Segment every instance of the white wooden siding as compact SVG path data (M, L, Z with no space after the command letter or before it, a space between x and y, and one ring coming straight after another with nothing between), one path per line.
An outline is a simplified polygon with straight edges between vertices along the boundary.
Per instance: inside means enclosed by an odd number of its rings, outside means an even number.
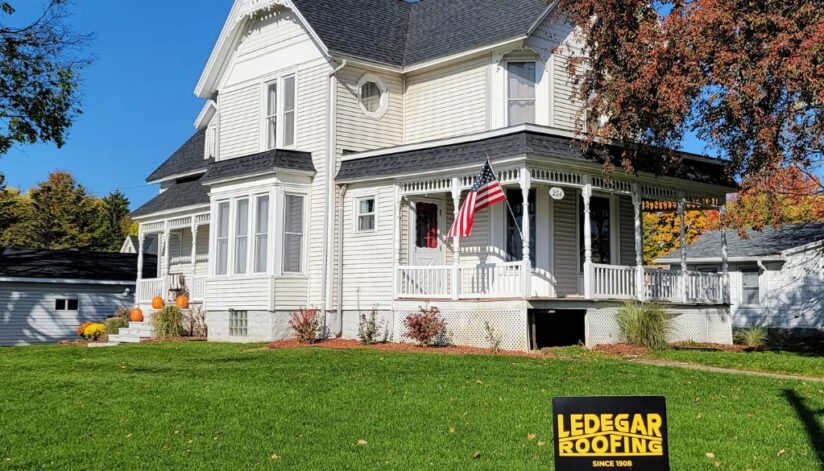
M617 197L618 203L619 233L619 240L620 254L619 263L623 265L632 266L636 266L634 217L634 209L631 197L622 195Z
M264 311L269 310L272 281L272 277L250 277L232 276L230 277L217 277L209 278L206 283L206 306L208 310L225 311L230 309L245 310L257 310Z
M367 72L356 68L348 67L338 72L336 133L338 156L343 150L352 151L364 151L403 144L403 80L399 75L384 74L378 75L388 88L389 100L387 112L379 118L367 116L362 110L358 101L358 81Z
M578 290L579 249L577 223L577 205L578 191L567 187L564 199L554 201L554 272L556 280L556 288L558 296L572 295L577 294Z
M35 343L50 342L76 337L75 330L78 325L84 322L94 321L99 322L112 315L117 308L133 306L134 300L134 286L75 285L38 283L10 283L0 282L0 345L22 345ZM54 311L55 299L78 299L79 307L78 311Z
M260 151L260 87L256 82L241 88L223 93L218 98L218 104L220 111L220 135L219 154L221 159L228 159L255 153Z
M282 277L273 279L274 297L274 310L279 311L283 310L296 312L301 308L310 306L307 299L308 286L308 279L305 277Z
M489 59L487 55L457 65L441 68L421 74L407 77L406 82L405 115L405 142L410 143L481 132L487 129L487 70Z

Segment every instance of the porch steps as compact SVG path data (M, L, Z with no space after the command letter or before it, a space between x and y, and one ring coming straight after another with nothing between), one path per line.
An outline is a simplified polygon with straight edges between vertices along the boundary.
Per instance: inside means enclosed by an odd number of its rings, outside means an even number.
M122 343L139 343L144 339L152 338L153 329L150 321L144 321L142 322L129 322L128 327L122 328L118 331L118 334L110 335L107 343L116 345Z

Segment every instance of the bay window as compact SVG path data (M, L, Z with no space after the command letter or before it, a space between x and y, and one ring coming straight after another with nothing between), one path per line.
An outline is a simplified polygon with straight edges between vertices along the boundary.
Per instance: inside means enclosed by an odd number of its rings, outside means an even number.
M301 273L302 269L303 229L304 197L300 195L286 194L284 201L284 231L283 254L283 272L288 273Z
M268 271L268 248L269 216L269 195L259 196L256 200L255 225L255 262L254 271L257 273L264 273Z
M227 274L228 266L229 226L229 213L230 207L229 202L222 202L218 204L217 217L216 246L217 255L216 274L221 275Z
M236 202L235 235L235 251L234 255L235 259L234 269L234 273L239 274L245 274L247 270L248 242L249 220L249 199L241 199Z
M533 60L524 62L507 62L507 106L508 126L512 126L527 123L535 123L536 96L536 64Z

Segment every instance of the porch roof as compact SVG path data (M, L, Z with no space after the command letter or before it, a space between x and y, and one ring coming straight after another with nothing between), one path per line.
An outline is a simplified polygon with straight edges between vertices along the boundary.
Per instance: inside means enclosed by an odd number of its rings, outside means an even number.
M146 182L156 182L161 180L168 179L176 175L182 175L205 171L213 159L204 159L206 129L198 131L191 137L153 172L153 173L146 178Z
M336 179L343 182L411 174L480 164L487 159L498 160L526 155L552 157L585 163L604 163L607 153L619 158L622 149L617 146L594 146L585 152L572 137L553 134L552 130L530 125L509 128L509 132L489 136L490 133L479 134L477 140L472 140L471 136L460 142L449 142L441 146L437 142L386 150L385 153L371 152L364 158L350 158L343 161ZM639 171L734 188L735 184L727 175L725 161L685 153L681 153L681 164L673 168L666 168L660 155L642 155L636 159L635 168Z
M208 205L210 201L207 187L203 186L200 180L196 180L182 183L175 183L167 189L152 199L147 202L131 214L132 217L138 217L179 208L202 205Z
M316 173L312 159L312 154L308 152L278 149L272 150L240 157L218 161L211 164L202 180L206 183L224 179L252 175L280 170L295 170L305 172Z

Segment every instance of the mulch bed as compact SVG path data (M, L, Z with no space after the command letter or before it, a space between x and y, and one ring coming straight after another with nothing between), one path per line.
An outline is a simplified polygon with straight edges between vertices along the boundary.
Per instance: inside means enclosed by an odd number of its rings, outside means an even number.
M732 345L708 343L672 343L672 348L676 350L710 351L740 352L764 350L757 348L749 347L742 345Z
M276 341L267 345L268 348L273 349L313 348L342 349L365 348L381 351L394 352L437 353L459 355L469 354L482 355L496 355L530 357L547 357L548 355L538 352L502 351L495 353L488 349L474 347L456 346L421 347L413 344L403 343L381 343L366 345L357 340L337 339L320 340L313 344L304 344L295 339L291 339Z
M608 355L622 357L638 357L647 355L650 351L648 348L635 346L629 344L624 343L620 344L608 344L598 345L593 348L594 351L600 352Z

